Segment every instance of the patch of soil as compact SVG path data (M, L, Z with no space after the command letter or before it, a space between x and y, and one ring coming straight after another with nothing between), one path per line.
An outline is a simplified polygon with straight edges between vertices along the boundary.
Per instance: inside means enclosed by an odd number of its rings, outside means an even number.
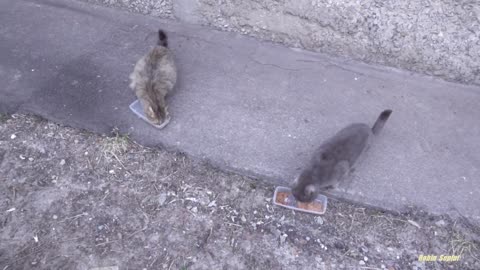
M143 147L118 134L108 137L60 126L32 116L16 115L4 116L0 117L0 269L103 269L175 269L480 269L479 229L462 219L453 220L445 216L432 216L419 210L404 214L394 214L368 209L331 199L326 214L319 217L272 206L273 188L253 179L219 171L205 164L199 164L182 155ZM439 262L440 255L461 255L458 262ZM438 255L437 261L423 263L418 261L419 255Z

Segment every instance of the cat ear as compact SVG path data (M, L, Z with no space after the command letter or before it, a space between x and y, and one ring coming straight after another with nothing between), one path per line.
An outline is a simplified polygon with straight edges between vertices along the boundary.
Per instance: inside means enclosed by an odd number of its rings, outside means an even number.
M306 186L305 189L305 194L308 196L310 196L316 193L316 189L315 185L311 184L310 184Z

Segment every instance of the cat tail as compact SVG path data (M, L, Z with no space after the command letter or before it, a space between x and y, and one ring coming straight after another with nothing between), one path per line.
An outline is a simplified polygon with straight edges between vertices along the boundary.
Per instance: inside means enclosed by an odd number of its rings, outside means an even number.
M159 36L158 43L159 46L168 47L168 39L166 34L161 28L158 32Z
M388 119L392 112L392 110L388 109L386 110L384 110L379 116L377 120L373 126L372 129L373 134L377 135L382 129L384 125Z

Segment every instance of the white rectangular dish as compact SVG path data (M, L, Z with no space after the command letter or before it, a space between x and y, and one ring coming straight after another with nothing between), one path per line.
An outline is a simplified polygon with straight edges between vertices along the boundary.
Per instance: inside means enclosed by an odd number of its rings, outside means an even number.
M142 106L139 100L137 100L132 103L129 105L130 110L143 120L153 126L159 129L161 129L165 127L169 123L170 119L170 117L169 117L160 125L153 124L146 116L144 113L143 107Z
M323 214L326 212L328 200L326 196L319 194L315 200L310 203L306 203L298 202L293 195L290 188L284 187L277 187L274 194L273 199L273 203L276 205L297 211L313 214L317 214L318 215Z

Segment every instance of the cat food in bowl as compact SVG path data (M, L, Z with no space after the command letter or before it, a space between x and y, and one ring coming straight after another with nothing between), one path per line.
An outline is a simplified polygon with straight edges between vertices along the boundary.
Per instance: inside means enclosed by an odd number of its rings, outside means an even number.
M129 106L130 110L134 113L140 118L151 125L159 129L163 129L166 125L167 126L170 121L170 116L167 117L164 122L159 125L152 123L147 117L144 112L140 102L139 100L136 100Z
M327 202L327 197L323 195L319 194L315 200L309 203L305 203L297 201L293 195L290 188L284 187L277 187L275 191L273 200L275 205L281 206L290 209L297 211L309 213L314 214L323 214L326 212Z

